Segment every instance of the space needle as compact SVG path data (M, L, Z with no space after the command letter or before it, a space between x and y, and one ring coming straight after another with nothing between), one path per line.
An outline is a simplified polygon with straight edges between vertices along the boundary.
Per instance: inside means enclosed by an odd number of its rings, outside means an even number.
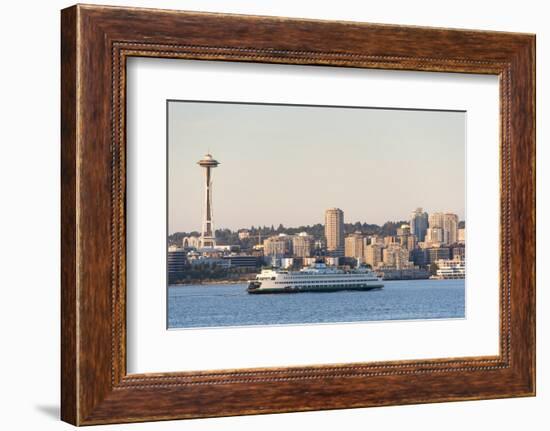
M197 162L198 165L205 169L205 191L203 207L203 216L202 227L199 245L200 248L212 248L216 247L216 243L213 220L212 199L212 176L211 169L215 168L220 164L217 160L213 159L212 155L208 153L202 159Z

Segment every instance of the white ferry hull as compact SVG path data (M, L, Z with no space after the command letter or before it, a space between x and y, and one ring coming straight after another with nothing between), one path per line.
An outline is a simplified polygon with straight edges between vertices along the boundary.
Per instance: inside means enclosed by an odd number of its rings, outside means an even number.
M247 291L251 294L264 294L287 293L312 292L325 292L348 291L359 291L378 290L383 288L383 283L375 284L370 284L351 286L329 286L331 285L323 286L288 286L283 288L255 287L250 283Z

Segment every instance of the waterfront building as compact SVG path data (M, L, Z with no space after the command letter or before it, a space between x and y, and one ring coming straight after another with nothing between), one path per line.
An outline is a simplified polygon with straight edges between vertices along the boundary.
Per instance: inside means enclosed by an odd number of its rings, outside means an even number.
M418 208L412 212L411 217L410 228L411 234L415 235L418 241L423 242L425 238L427 227L428 229L428 213L424 212L422 208Z
M282 257L290 254L292 246L292 238L285 234L281 234L272 236L264 240L263 246L264 254L265 256L269 256Z
M229 262L229 265L232 269L233 267L240 268L245 268L254 269L260 266L260 257L252 255L229 255L227 256L223 256L223 259Z
M385 280L405 280L424 279L428 279L430 275L428 270L423 268L410 267L409 268L398 269L382 266L376 270L377 275L381 276Z
M310 257L312 254L314 241L312 236L308 235L306 232L302 232L292 237L292 241L293 255L296 257L302 257L300 258Z
M170 246L168 249L168 273L174 272L183 271L184 267L187 262L187 252L182 248L174 246Z
M169 284L175 282L179 279L185 275L185 267L187 263L187 252L182 248L172 246L169 247L167 256L168 282Z
M460 259L464 260L465 258L465 246L463 245L456 245L451 248L451 255L452 259Z
M212 175L211 170L221 164L213 158L211 154L206 154L203 159L200 160L196 163L205 170L205 192L203 206L203 215L202 228L200 238L200 244L199 248L211 248L216 247L216 241L213 217L212 200Z
M229 260L225 259L222 257L213 257L199 256L199 257L187 260L193 266L202 266L215 267L215 266L227 269L231 265Z
M345 239L345 253L344 253L346 257L350 257L362 259L364 255L364 237L360 232L356 232L356 233L349 235Z
M386 267L398 269L409 268L413 266L409 259L409 254L408 250L403 248L397 244L393 244L383 250L382 257L384 266Z
M443 259L446 260L450 259L450 248L446 247L432 247L427 249L426 248L428 264L434 263L439 260Z
M429 265L429 257L427 249L420 248L416 248L410 252L410 258L413 262L415 266L424 267L428 265Z
M364 247L364 261L372 267L370 268L376 268L382 261L382 246L377 243L373 243L375 244L370 244Z
M327 250L329 254L336 256L343 256L344 252L344 214L342 210L338 208L330 208L325 211L325 234Z

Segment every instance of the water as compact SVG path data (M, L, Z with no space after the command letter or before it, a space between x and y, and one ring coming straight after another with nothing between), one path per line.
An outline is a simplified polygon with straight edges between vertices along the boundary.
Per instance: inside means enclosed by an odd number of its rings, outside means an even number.
M246 284L235 284L170 286L168 290L168 328L187 328L266 325L328 323L391 320L465 318L465 287L464 280L414 280L412 281L385 281L383 290L361 291L341 291L337 292L251 295L246 292Z

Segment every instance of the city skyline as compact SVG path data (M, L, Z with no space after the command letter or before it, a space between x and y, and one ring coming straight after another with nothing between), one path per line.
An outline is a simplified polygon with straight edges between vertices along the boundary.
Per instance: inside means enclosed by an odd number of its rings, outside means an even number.
M245 271L256 270L263 265L268 265L272 268L302 269L321 262L332 267L346 268L367 266L387 279L425 279L429 277L439 279L461 279L465 277L465 228L460 226L457 214L439 212L428 214L420 207L411 212L411 219L381 227L349 224L346 229L344 211L339 208L327 208L325 212L325 225L320 229L316 227L282 228L259 231L246 230L217 232L222 239L218 245L204 245L204 234L178 235L171 239L168 252L171 280L188 280L194 276L197 282L211 277L237 277ZM209 232L208 239L216 239Z
M204 195L202 173L196 162L208 152L223 164L215 173L213 204L217 228L234 230L255 226L304 226L324 223L324 211L330 207L346 208L346 222L364 222L380 225L387 221L410 220L411 210L420 204L426 212L454 212L463 221L465 202L464 186L465 117L463 112L334 108L295 106L169 102L169 216L169 233L201 231L201 201Z

